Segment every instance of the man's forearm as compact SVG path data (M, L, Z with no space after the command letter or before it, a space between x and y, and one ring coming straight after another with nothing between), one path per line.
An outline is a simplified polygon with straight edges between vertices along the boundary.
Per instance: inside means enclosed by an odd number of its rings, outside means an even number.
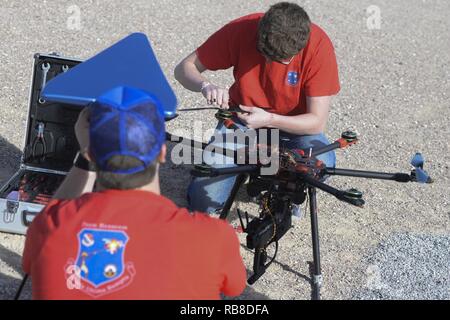
M313 135L323 133L326 127L326 124L328 119L332 96L310 97L306 97L307 109L307 113L295 116L283 116L274 114L270 122L270 126L297 135Z
M83 194L88 192L92 192L95 183L96 177L96 173L92 171L88 171L80 169L76 167L72 167L63 182L60 186L56 192L54 196L55 199L73 199L77 198Z
M187 89L194 92L201 92L202 84L207 81L198 70L196 66L192 63L188 62L181 62L175 69L174 75L177 81L178 81Z
M269 126L272 128L277 128L281 130L292 134L301 135L313 135L322 133L325 129L325 125L324 121L320 119L317 115L309 113L310 114L306 114L295 116L285 116L273 114Z

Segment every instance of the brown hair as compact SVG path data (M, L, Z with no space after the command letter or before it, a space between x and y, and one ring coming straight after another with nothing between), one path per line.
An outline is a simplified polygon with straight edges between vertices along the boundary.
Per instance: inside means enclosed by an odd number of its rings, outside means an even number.
M259 23L257 48L260 53L271 60L275 61L279 61L290 58L300 52L306 45L309 38L311 21L308 15L304 9L296 4L287 2L280 2L270 7L270 8L261 19Z
M101 186L107 189L117 189L121 190L136 189L144 186L152 182L155 177L158 163L156 160L143 171L131 174L120 174L104 171L97 171L97 183L101 184ZM108 160L107 165L111 170L125 170L138 167L143 165L142 161L136 158L128 156L117 155Z

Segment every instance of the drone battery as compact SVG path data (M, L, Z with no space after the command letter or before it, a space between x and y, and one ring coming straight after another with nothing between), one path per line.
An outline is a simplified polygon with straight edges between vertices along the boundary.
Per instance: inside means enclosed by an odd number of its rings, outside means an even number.
M25 234L28 227L34 218L50 200L71 167L74 158L79 148L74 131L74 127L81 107L67 104L47 102L39 96L46 82L80 63L79 60L64 58L54 54L47 55L35 54L33 61L32 78L29 102L28 117L26 126L24 147L19 169L5 184L0 187L0 232L4 232L20 234Z

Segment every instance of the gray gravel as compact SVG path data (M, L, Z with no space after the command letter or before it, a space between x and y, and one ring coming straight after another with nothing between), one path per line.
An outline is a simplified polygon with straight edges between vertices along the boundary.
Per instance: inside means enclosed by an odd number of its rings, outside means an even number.
M450 236L444 236L414 235L406 233L393 235L379 245L373 253L367 257L367 272L369 276L366 284L367 289L354 297L358 299L438 299L450 299L450 245Z
M334 100L327 131L329 138L335 140L345 129L354 128L361 134L361 143L337 154L338 167L349 168L408 172L410 157L419 150L426 157L426 168L437 181L432 185L405 184L334 177L330 183L339 188L355 187L364 192L367 204L364 209L353 208L319 192L322 260L324 278L323 299L378 298L370 292L363 292L372 276L367 260L371 254L387 284L403 294L398 298L417 299L416 274L421 278L422 298L449 298L443 290L433 285L438 280L447 285L449 241L440 240L440 245L433 249L427 246L429 241L412 235L423 235L424 239L442 239L450 235L450 40L450 2L446 0L313 0L297 1L306 8L313 20L325 29L335 44L339 67L342 90ZM0 148L0 183L14 173L22 149L33 53L56 51L70 57L86 59L132 32L140 31L147 34L182 107L205 106L201 95L185 91L172 77L173 69L180 60L194 49L211 33L230 20L248 13L265 10L276 1L194 0L184 3L173 0L98 1L90 0L64 1L14 1L0 0ZM309 219L307 215L295 225L282 240L277 261L260 281L246 290L241 299L310 299L309 263L312 259ZM0 233L0 298L11 299L20 277L20 259L24 237ZM162 170L162 192L180 205L186 205L184 197L189 179L189 168L168 163ZM190 130L194 120L203 119L205 129L214 126L213 113L184 114L167 126L169 130ZM441 261L432 277L426 277L420 252L410 248L426 246L433 261ZM411 267L389 262L376 249L379 243L395 244L401 250L387 249L385 254L402 261L405 250L413 250L407 260ZM382 20L380 30L368 30L366 9L372 5L379 6ZM68 7L76 3L81 10L81 30L67 29ZM232 72L206 73L210 80L222 86L231 86ZM390 274L385 270L414 270L398 277L398 283L392 287ZM255 210L243 193L238 204L244 210ZM251 269L252 254L241 248L245 263ZM396 233L411 235L390 243ZM395 298L393 294L382 290L382 298Z

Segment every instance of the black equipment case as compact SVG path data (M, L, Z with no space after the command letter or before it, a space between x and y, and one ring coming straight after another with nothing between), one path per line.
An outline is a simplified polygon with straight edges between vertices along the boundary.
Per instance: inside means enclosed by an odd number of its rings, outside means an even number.
M64 58L55 53L47 55L35 54L33 62L32 80L30 92L28 116L26 128L24 148L19 170L0 188L0 231L21 234L25 234L28 226L35 217L49 201L70 169L79 147L74 131L74 125L82 108L72 105L47 102L40 98L40 92L47 81L64 72L81 62L79 60Z

